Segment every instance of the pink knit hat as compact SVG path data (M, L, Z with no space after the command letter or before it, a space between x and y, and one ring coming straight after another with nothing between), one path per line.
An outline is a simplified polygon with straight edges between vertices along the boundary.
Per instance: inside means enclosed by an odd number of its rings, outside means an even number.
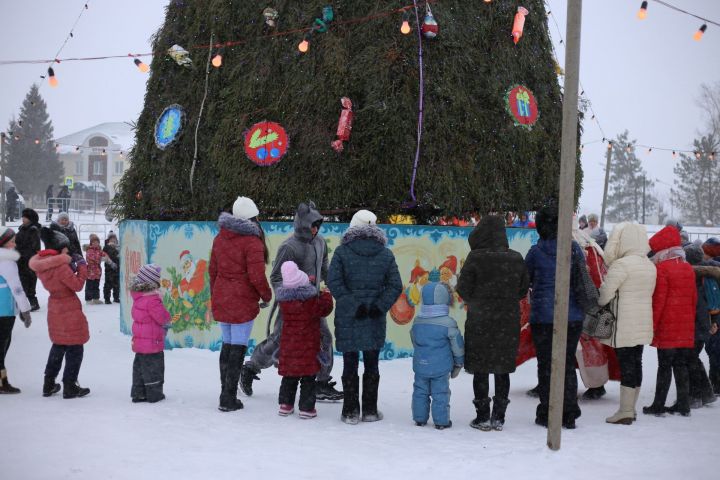
M284 288L292 289L307 285L309 284L309 280L307 274L299 269L296 263L292 261L287 261L282 264L281 269L283 284Z

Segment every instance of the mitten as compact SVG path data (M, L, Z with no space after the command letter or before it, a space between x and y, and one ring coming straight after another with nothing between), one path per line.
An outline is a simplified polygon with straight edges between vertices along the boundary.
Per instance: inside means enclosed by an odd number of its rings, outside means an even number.
M356 318L364 318L368 316L368 310L366 306L367 305L362 304L360 305L359 305L355 314Z
M269 303L264 301L259 304L259 307L263 309L268 307L269 305Z
M451 374L451 378L456 378L460 373L462 369L462 365L454 365Z
M26 328L29 328L32 322L31 317L30 311L26 311L28 312L22 312L20 313L20 317Z
M369 316L372 318L376 318L381 317L383 316L383 312L376 305L372 305L372 306L369 311Z

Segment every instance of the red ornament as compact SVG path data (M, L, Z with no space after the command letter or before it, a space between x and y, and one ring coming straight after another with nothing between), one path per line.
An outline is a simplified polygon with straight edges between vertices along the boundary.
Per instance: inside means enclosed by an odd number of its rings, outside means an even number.
M253 125L249 131L245 134L245 152L248 158L254 163L259 166L268 166L277 163L287 153L288 147L288 140L287 135L283 127L277 123L264 121Z
M512 31L512 36L515 44L518 43L523 34L525 19L529 12L526 8L520 6L517 8L517 12L514 18L513 26Z
M439 27L431 10L429 4L427 4L426 13L421 27L421 31L424 36L429 39L434 39L438 35L439 31Z
M352 129L354 113L352 111L352 101L347 97L343 97L341 100L341 104L343 108L340 117L336 134L337 139L331 143L332 148L338 153L340 153L344 150L344 146L343 142L349 141Z

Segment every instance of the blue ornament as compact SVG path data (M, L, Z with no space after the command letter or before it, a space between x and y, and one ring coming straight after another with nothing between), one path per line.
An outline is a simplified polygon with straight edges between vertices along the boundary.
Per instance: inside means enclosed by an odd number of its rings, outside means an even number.
M155 129L155 142L157 147L162 150L166 149L170 145L177 140L182 129L184 118L184 110L182 106L176 104L166 107L156 122Z

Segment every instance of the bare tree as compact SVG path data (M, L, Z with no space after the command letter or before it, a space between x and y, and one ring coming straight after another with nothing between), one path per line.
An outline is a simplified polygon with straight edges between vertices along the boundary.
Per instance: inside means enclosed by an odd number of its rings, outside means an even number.
M704 134L716 137L720 137L720 80L712 84L701 84L700 89L700 94L696 100L696 104L701 110L705 118L707 128L707 132L702 132Z

